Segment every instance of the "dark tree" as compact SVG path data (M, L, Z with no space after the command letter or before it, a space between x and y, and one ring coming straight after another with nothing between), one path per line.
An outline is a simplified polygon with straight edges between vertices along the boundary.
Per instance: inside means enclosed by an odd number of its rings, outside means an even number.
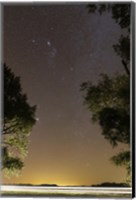
M26 95L22 93L22 90L20 82L20 78L14 75L14 74L9 67L5 64L4 65L4 97L3 101L4 105L3 128L2 152L2 156L3 160L2 165L3 171L8 175L14 174L18 174L22 168L24 164L23 160L27 153L28 139L28 137L36 120L35 118L36 106L30 106L27 100L27 96Z
M107 75L102 75L101 79L99 81L96 85L89 82L84 83L81 85L81 89L84 93L84 102L85 104L88 108L91 113L92 120L95 122L98 122L102 129L102 134L111 144L114 147L120 144L120 143L125 144L129 147L127 148L130 149L130 83L129 76L123 75L117 75L119 76L109 78ZM125 166L127 171L127 182L131 182L130 175L131 172L130 167L130 151L128 150L124 150L124 151L118 154L112 158L111 159L113 163L119 166Z
M128 75L130 74L130 21L131 7L131 3L125 3L119 4L121 3L114 3L102 4L98 3L100 4L92 4L88 5L89 14L90 13L98 12L100 15L104 13L105 12L109 12L112 14L112 18L118 23L121 28L125 30L125 34L120 36L120 37L117 44L114 44L113 47L116 53L121 57L121 61L125 70Z
M100 125L102 129L102 133L104 136L111 144L114 147L121 143L128 145L128 150L125 150L112 157L111 159L114 164L121 166L125 166L127 171L127 181L131 184L130 172L131 174L130 165L130 152L129 148L130 144L130 18L131 4L129 3L119 4L111 3L109 4L90 4L88 7L90 13L98 12L100 15L104 12L109 12L112 14L112 18L118 23L121 28L125 30L125 34L120 36L118 43L113 45L114 51L115 49L116 54L120 56L122 65L124 69L124 75L119 75L111 77L111 78L106 75L102 75L102 76L98 83L95 85L90 82L86 82L81 85L81 90L85 92L84 97L84 103L86 104L92 115L92 120L97 121Z
M95 85L90 82L84 83L81 86L81 90L86 92L85 93L84 98L84 103L86 104L92 115L92 120L94 121L98 121L100 125L102 128L102 133L106 139L110 142L113 147L117 146L120 143L129 144L130 142L130 123L129 118L130 120L129 99L130 94L129 83L129 77L124 75L122 75L115 77L110 78L106 75L102 75L102 76L98 83Z

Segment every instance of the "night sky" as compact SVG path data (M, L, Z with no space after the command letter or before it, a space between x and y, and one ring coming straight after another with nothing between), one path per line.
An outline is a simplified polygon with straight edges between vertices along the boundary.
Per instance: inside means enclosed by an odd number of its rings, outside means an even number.
M2 180L6 183L30 183L35 184L50 183L55 183L59 185L89 185L104 182L124 182L126 173L123 168L114 166L109 159L113 155L123 148L123 146L113 149L109 143L101 134L101 129L99 125L91 123L91 114L83 104L83 94L80 90L80 85L85 81L89 80L93 82L97 81L100 73L105 73L112 75L118 72L123 72L123 68L119 57L117 57L112 47L117 41L121 33L120 27L115 23L109 14L100 15L98 14L89 14L85 4L56 4L54 3L50 4L5 5L3 8L3 19L4 61L12 70L16 75L21 77L21 81L23 92L27 94L30 105L37 105L37 118L39 119L33 129L30 137L29 152L25 160L25 166L20 177Z

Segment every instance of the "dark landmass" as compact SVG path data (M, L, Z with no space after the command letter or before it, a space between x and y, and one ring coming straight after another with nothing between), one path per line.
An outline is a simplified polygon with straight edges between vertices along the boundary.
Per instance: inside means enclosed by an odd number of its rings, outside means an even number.
M15 184L11 183L13 184L3 184L5 185L9 185L22 186L45 186L49 187L47 186L52 187L57 187L59 185L55 184L33 184L25 183L27 184L23 183Z
M126 183L119 183L109 182L105 182L103 183L91 185L71 185L73 186L69 185L65 186L66 187L131 187ZM59 187L59 185L55 184L37 184L35 185L27 183L25 184L19 183L21 184L3 184L5 185L9 185L24 186L37 186L41 187L39 186L52 187Z
M52 187L58 187L58 185L56 184L43 184L39 185L36 186L46 186L49 187L47 186Z
M104 183L93 185L91 186L94 187L131 187L126 183L120 183L108 182L104 182Z

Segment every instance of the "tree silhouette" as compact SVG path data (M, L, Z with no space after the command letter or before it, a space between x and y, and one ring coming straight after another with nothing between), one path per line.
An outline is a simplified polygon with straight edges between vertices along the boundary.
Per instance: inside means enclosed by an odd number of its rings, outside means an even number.
M101 78L97 84L97 85L92 84L91 82L83 83L81 86L81 90L86 92L85 93L84 98L86 104L88 108L91 112L93 121L98 121L102 128L102 133L107 140L111 143L113 147L118 145L116 144L121 143L129 144L130 140L130 131L129 129L130 125L129 120L130 116L129 109L129 98L130 94L129 85L129 77L128 77L124 75L111 78L106 75L101 75Z
M130 69L129 71L130 65L130 22L131 4L129 3L122 3L124 4L115 3L117 4L113 3L102 4L98 3L100 4L92 4L88 5L89 13L92 13L97 12L101 14L102 14L105 12L109 12L112 14L112 18L117 22L122 29L125 29L125 34L120 36L120 37L117 44L114 44L113 47L116 53L121 57L121 61L125 70L128 75L130 74Z
M120 143L127 144L129 149L130 141L130 12L131 8L130 3L120 4L111 3L109 4L90 4L88 7L91 13L97 12L101 14L104 12L111 12L112 16L122 29L125 29L125 35L121 35L118 41L118 43L113 45L114 51L115 49L116 54L120 56L122 65L124 68L125 75L120 75L114 76L111 78L103 74L100 79L96 85L89 82L84 82L81 86L81 90L85 92L84 97L84 102L92 114L92 120L98 122L102 128L102 133L106 139L110 142L113 147L117 146ZM125 166L127 171L127 180L131 185L130 154L130 150L124 150L111 158L112 162L117 165L121 166Z
M2 149L2 166L3 170L6 175L17 175L20 171L24 165L23 160L26 155L27 155L28 137L32 129L32 127L35 123L36 122L35 118L36 106L30 106L27 100L27 96L26 95L22 93L22 90L20 82L20 78L14 75L14 74L9 67L5 64L4 65L4 100L3 98L4 104L3 129L2 134L3 132Z

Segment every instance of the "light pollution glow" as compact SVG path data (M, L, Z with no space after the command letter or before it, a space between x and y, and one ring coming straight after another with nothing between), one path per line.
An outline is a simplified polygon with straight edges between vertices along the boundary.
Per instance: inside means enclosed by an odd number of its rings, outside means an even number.
M117 24L111 18L110 14L105 14L101 16L94 14L89 14L85 5L65 5L21 6L10 5L4 7L4 61L11 67L15 74L20 76L23 89L32 105L38 105L37 118L39 119L33 129L30 137L29 152L25 160L25 166L20 176L9 179L3 178L3 183L21 183L71 185L86 185L97 184L103 182L124 182L126 176L126 172L123 168L114 166L109 160L111 156L116 154L123 146L113 149L101 134L101 130L98 125L92 123L90 113L87 108L83 105L83 98L80 89L80 84L85 81L91 80L93 82L97 81L100 73L105 73L112 75L123 70L120 59L115 53L112 47L117 41L122 32Z

